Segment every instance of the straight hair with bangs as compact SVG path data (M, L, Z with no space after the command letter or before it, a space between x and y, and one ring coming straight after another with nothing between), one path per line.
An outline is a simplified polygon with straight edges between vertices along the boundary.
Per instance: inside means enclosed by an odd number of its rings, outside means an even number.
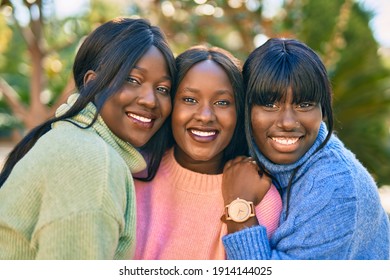
M292 39L273 38L268 40L267 42L253 51L247 59L243 67L243 76L246 95L245 106L245 128L250 151L254 154L254 147L252 142L253 134L250 121L251 117L251 110L254 105L264 105L286 99L287 90L291 88L293 95L293 102L296 104L309 101L312 102L320 103L323 114L323 119L327 122L328 130L328 134L325 140L320 147L324 146L332 134L333 126L332 92L326 69L318 55L310 48L302 42Z
M249 150L251 154L255 159L262 172L275 179L259 160L256 155L256 145L253 140L253 134L251 122L251 112L254 105L264 105L278 101L285 100L288 89L291 88L293 95L293 103L298 104L304 102L315 102L321 105L323 120L327 122L328 129L328 133L325 139L317 149L316 152L324 147L329 140L333 132L332 90L326 69L318 55L309 47L300 41L292 39L272 38L252 52L247 59L243 67L243 76L246 96L245 101L245 129ZM287 187L287 203L286 207L288 213L291 190L292 183L295 175L301 166L297 166L294 170L289 180Z

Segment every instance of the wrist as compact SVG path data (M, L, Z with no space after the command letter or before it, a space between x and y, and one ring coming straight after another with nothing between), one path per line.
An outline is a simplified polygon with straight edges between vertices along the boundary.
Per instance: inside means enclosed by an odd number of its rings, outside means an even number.
M256 218L254 205L252 201L248 201L237 197L237 198L233 200L225 206L225 214L223 217L223 221L227 224L228 232L231 233L241 230L248 227L253 226L258 224L257 218Z
M225 222L227 226L227 230L229 234L245 229L254 226L259 225L259 224L257 219L255 215L254 217L250 217L247 221L243 222L235 222L231 220Z

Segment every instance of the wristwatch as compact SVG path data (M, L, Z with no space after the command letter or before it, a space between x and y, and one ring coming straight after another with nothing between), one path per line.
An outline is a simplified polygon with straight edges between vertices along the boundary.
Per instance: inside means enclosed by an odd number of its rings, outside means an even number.
M253 202L247 201L243 199L238 198L234 200L230 203L231 204L225 206L225 212L226 220L231 220L239 223L247 221L250 217L254 217L255 215L255 211L254 207Z

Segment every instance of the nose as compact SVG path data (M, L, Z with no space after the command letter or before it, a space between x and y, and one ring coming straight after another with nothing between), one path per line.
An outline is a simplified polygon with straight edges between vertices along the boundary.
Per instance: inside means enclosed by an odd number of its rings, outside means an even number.
M288 131L292 130L299 126L299 123L297 117L293 108L291 107L293 106L288 106L281 110L280 112L277 121L277 126L282 129Z
M195 114L195 119L204 123L207 123L215 121L216 118L215 113L212 107L208 104L202 104L198 109Z
M148 108L155 108L157 105L157 98L153 88L151 86L150 88L148 87L142 92L141 93L138 98L138 104L142 105Z

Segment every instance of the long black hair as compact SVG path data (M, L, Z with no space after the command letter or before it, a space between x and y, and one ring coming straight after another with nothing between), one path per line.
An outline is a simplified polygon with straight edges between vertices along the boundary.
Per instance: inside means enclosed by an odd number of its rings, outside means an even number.
M332 92L331 86L326 69L319 56L309 47L300 41L292 39L287 39L273 38L253 51L248 57L243 67L243 75L246 95L245 102L245 129L250 152L255 157L258 164L262 171L272 177L256 156L256 148L253 139L253 128L251 124L251 112L254 105L263 105L275 102L285 98L288 89L291 88L293 95L293 102L297 104L306 101L313 101L320 104L322 109L323 119L327 122L328 132L327 136L318 148L316 152L326 144L332 135L333 127ZM289 198L291 191L291 186L295 175L300 167L299 165L293 172L287 187L287 210L288 208Z
M73 67L73 74L76 86L80 96L72 107L63 115L52 118L31 130L14 148L8 156L0 176L0 188L7 179L16 163L31 149L40 137L50 130L53 123L57 121L68 119L78 114L90 101L95 104L97 111L94 119L86 128L92 126L107 99L119 91L123 85L128 74L138 61L151 46L157 47L162 53L167 63L168 69L172 82L174 82L175 68L174 57L167 43L164 33L157 27L151 25L149 21L142 19L116 18L101 25L88 35L80 47L76 55ZM168 122L165 122L162 127L141 149L146 151L150 155L148 169L148 175L147 179L151 179L155 176L163 154L166 148L169 130ZM95 79L89 81L88 86L84 85L84 76L90 69L96 73Z
M188 71L196 64L206 60L210 60L216 63L224 70L228 77L233 89L236 107L236 112L237 120L235 129L231 141L225 149L223 155L222 166L229 160L234 158L239 155L248 155L248 147L245 139L244 122L244 96L241 62L231 53L224 49L217 47L210 47L203 45L197 45L188 49L179 55L176 59L177 74L174 89L175 94L179 85ZM171 143L173 146L174 140Z

